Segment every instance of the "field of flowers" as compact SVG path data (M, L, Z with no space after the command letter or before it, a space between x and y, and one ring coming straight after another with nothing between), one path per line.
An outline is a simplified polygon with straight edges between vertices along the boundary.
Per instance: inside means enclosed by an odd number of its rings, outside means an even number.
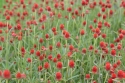
M125 0L1 0L0 5L0 83L125 83Z

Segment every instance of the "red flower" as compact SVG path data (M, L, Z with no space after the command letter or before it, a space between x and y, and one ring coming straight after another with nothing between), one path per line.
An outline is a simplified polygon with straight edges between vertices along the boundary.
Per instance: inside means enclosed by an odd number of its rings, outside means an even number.
M8 70L4 70L3 73L3 78L6 79L10 79L11 77L11 72Z
M26 52L24 47L22 47L21 50L22 54L26 54L24 53Z
M86 21L84 21L83 23L84 27L86 25Z
M118 65L117 64L113 64L113 68L117 68Z
M101 34L102 38L106 39L104 38L106 38L106 34L102 34L102 36Z
M111 55L114 56L116 55L116 50L112 49L111 51Z
M100 47L103 48L107 47L106 46L105 42L101 41L100 43Z
M47 69L50 67L49 63L47 62L44 63L44 68Z
M17 25L17 29L20 30L22 29L21 23L20 25L19 22ZM22 36L22 35L21 34L21 36Z
M47 34L45 36L47 40L49 38L49 34Z
M20 3L23 4L24 4L24 0L20 0Z
M111 65L108 61L105 65L105 68L108 72L111 68Z
M95 75L96 74L98 70L99 69L95 66L93 66L92 71Z
M10 20L10 16L6 16L6 20Z
M104 13L103 18L104 19L106 19L106 15Z
M62 17L61 13L58 13L58 18L61 18Z
M83 5L81 6L84 6L88 3L84 0L82 0L81 4Z
M57 62L56 66L57 66L58 69L62 69L63 64L61 63L63 62Z
M110 10L109 13L111 15L113 15L113 10Z
M94 38L97 38L98 36L97 32L96 34L95 32L93 35Z
M98 34L101 32L99 28L95 28L95 32Z
M56 2L54 5L55 8L58 8L59 6L58 2L57 4Z
M48 55L48 59L51 60L52 60L52 55Z
M95 48L91 45L90 44L89 49L90 51L94 49Z
M34 3L33 8L37 9L39 6L37 3Z
M53 62L55 62L56 63L58 59L57 58L53 58Z
M92 21L95 23L98 21L95 19Z
M114 73L112 73L111 76L112 79L114 79L118 76Z
M42 65L38 66L38 71L40 72L42 70L42 66L40 66Z
M74 46L73 45L69 45L69 50L72 51L74 50Z
M69 66L70 68L74 68L75 63L73 62L75 61L71 60L69 62Z
M98 51L96 48L94 51L97 55Z
M124 37L124 35L123 34L119 34L119 38L121 41Z
M106 8L105 10L105 7L102 7L102 12L105 12Z
M70 7L66 9L68 10L66 11L71 12L72 10L72 8Z
M32 59L31 58L27 58L27 62L31 63L32 61Z
M75 15L78 15L79 14L78 10L74 10Z
M121 61L119 59L116 64L119 66L121 63Z
M61 59L61 55L59 54L57 54L57 59L60 60Z
M51 44L49 47L50 52L51 50L52 52L53 47Z
M72 56L72 52L71 51L67 53L67 56L70 57Z
M30 52L30 54L34 54L34 49L31 49Z
M124 71L122 70L118 70L117 77L118 75L118 78L122 79L124 76Z
M36 52L36 56L40 56L40 54L41 54L39 50L37 51Z
M64 28L64 24L60 24L60 30L63 30Z
M114 44L112 42L110 45L110 48L114 48Z
M40 43L43 43L43 39L41 37L39 40Z
M36 48L37 46L35 43L33 47Z
M118 45L117 48L119 50L123 49L122 48L122 45Z
M56 78L57 80L61 80L62 78L62 74L60 72L56 72Z
M90 74L86 74L85 77L86 79L90 79Z
M109 78L108 81L108 83L113 83L113 79L111 78Z
M80 34L83 35L85 34L85 32L82 28L82 30L80 30Z
M64 36L67 40L70 36L70 33L69 32L65 32Z
M56 27L53 27L52 30L52 32L56 32Z
M44 56L42 55L41 56L40 54L39 59L41 62L44 58Z
M42 29L44 30L45 29L45 25L42 25L41 28Z
M86 48L83 48L82 51L82 53L86 54Z
M57 42L56 44L56 48L57 46L58 48L61 46L60 42Z
M49 6L46 7L47 11L51 11L51 7Z
M20 72L17 72L15 76L17 79L21 79L22 77L22 76Z
M19 41L22 40L22 36L18 36L18 39Z

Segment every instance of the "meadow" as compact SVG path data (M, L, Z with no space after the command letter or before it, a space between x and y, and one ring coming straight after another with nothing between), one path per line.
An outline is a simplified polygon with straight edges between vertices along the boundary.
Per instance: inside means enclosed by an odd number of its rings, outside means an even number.
M1 0L0 5L0 83L125 83L125 0Z

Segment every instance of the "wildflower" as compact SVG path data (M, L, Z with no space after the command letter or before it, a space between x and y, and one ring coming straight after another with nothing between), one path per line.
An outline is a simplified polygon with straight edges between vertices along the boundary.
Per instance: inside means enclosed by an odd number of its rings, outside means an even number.
M62 69L63 64L61 63L63 62L57 62L56 66L57 66L58 69Z
M90 79L90 74L86 74L85 77L86 79Z
M111 68L111 65L108 61L105 65L105 68L108 72Z
M95 66L92 67L92 71L95 75L96 74L98 70L99 69Z
M44 64L44 68L47 69L49 69L50 66L48 62L45 62Z
M55 63L59 60L57 58L53 58L53 62Z
M83 35L85 34L85 32L82 28L82 30L80 30L80 34Z
M39 50L37 51L36 52L36 56L40 56L40 54L41 54Z
M21 79L22 77L22 76L20 72L17 72L15 76L17 79Z
M11 74L10 70L4 70L2 75L4 79L10 79L11 78Z
M69 62L69 66L70 68L74 68L75 64L73 60L70 60Z
M117 74L118 78L122 79L124 76L124 71L122 70L118 70Z
M111 51L111 55L114 56L116 55L116 50L112 49Z
M42 70L42 66L40 66L42 65L38 66L38 71L40 72Z
M27 58L27 62L31 63L32 61L32 59L31 58Z
M60 72L56 72L56 78L57 80L61 80L62 78L62 74Z

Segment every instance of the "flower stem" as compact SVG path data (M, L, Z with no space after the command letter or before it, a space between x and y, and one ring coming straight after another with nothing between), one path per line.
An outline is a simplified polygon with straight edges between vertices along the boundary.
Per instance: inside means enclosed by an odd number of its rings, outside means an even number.
M8 79L7 78L6 83L8 83Z

